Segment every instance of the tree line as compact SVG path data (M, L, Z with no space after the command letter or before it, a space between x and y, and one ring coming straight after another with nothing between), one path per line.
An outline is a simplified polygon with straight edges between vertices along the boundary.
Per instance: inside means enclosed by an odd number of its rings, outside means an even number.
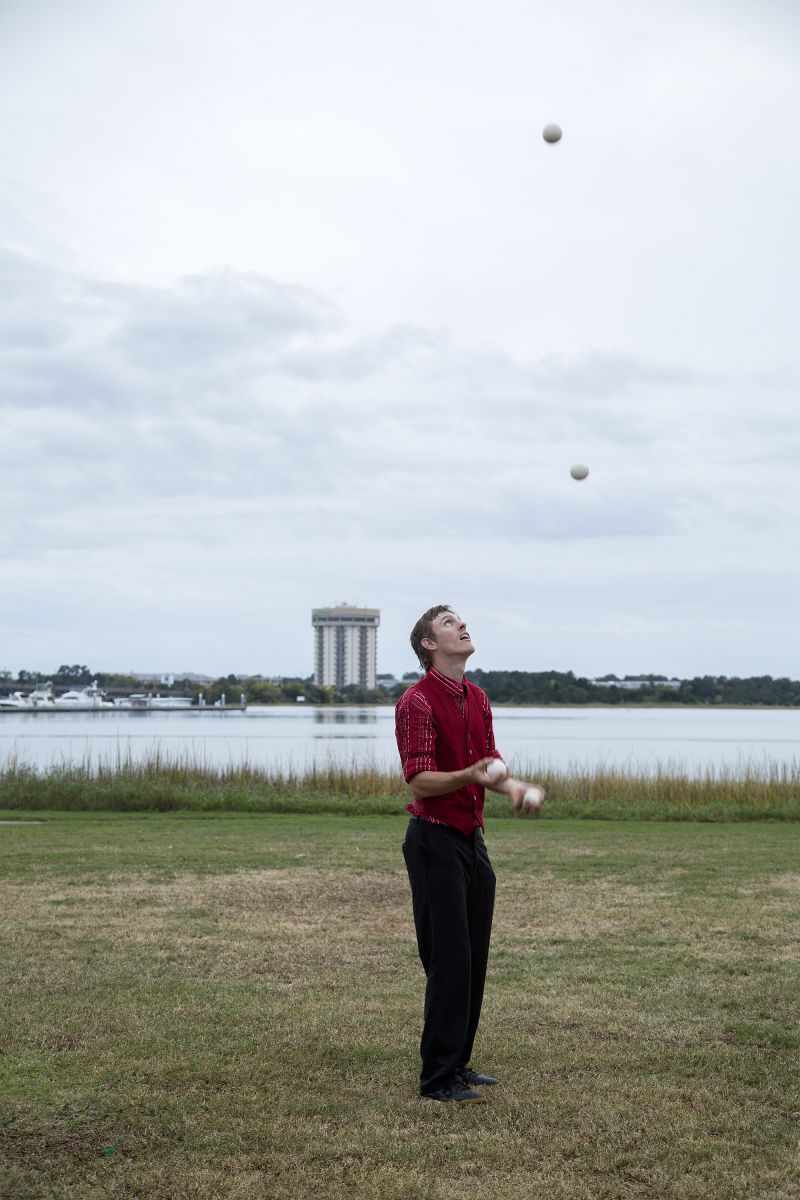
M466 677L482 688L494 705L605 705L628 706L662 704L783 707L800 706L800 681L766 675L745 678L707 675L679 681L660 675L626 676L623 681L610 674L596 682L569 672L477 671L468 672ZM211 683L176 678L171 686L160 683L144 683L129 675L91 671L85 664L63 665L50 675L21 670L15 679L9 671L0 671L0 686L9 690L30 688L49 680L57 690L86 685L94 680L112 696L145 691L166 695L203 696L206 704L214 704L224 695L228 704L238 704L242 693L250 704L295 704L300 696L308 704L392 704L420 675L410 671L399 681L388 675L379 676L375 690L352 685L338 689L315 684L312 677L268 679L258 676L223 675ZM635 688L625 687L625 683L641 684Z
M800 707L800 681L764 675L745 678L707 675L679 681L656 675L631 677L619 680L612 676L598 682L567 672L548 671L543 672L489 671L475 670L466 676L485 690L493 704L566 705L601 704L623 706L660 704ZM632 682L642 685L635 688L620 686Z

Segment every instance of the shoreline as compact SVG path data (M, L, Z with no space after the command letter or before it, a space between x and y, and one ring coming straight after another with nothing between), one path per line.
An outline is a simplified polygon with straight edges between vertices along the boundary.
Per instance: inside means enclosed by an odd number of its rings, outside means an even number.
M366 709L395 708L397 701L388 699L384 702L337 701L329 704L311 703L297 704L287 700L275 703L248 703L244 706L237 703L221 706L214 705L166 706L162 708L141 708L122 706L103 708L95 706L10 708L0 708L0 718L6 715L71 714L126 715L133 714L137 716L177 714L182 715L204 713L215 715L278 709L332 711L340 709ZM582 703L494 701L489 697L492 709L537 709L604 710L615 711L653 709L692 711L742 711L789 712L800 711L800 705L687 703L650 701L642 702L612 703L592 702Z

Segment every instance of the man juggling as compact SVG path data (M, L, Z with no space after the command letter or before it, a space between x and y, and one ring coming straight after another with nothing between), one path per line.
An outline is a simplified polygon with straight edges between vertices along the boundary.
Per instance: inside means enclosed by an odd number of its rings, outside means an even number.
M485 1098L479 1088L495 1086L499 1081L470 1067L470 1059L481 1012L494 906L495 876L483 838L484 789L508 795L514 808L537 816L545 796L542 789L511 778L494 744L491 707L484 691L464 679L465 664L475 650L465 623L448 605L431 607L414 626L409 640L426 674L402 695L396 707L396 736L406 782L411 792L410 819L402 849L410 881L418 950L427 977L421 1050L420 1095L446 1103L481 1103Z

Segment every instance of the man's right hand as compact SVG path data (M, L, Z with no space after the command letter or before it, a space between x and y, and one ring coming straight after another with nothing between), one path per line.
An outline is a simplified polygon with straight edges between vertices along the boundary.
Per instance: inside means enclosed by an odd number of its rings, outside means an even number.
M499 781L491 781L486 774L486 768L489 763L497 760L490 757L481 760L470 768L472 775L471 781L485 788L510 797L513 808L525 815L538 816L545 799L545 791L541 786L529 783L507 776Z
M484 788L499 792L504 791L503 785L509 777L507 776L500 780L492 780L486 773L487 766L491 763L501 761L501 760L491 756L482 759L468 768L470 775L469 782L477 784Z

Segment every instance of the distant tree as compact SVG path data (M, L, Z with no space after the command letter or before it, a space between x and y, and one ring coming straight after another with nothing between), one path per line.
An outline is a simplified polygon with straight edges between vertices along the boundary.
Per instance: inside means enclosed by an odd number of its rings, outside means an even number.
M493 704L526 705L578 705L593 704L634 706L638 704L733 705L800 707L800 682L786 678L774 679L768 676L746 678L706 676L680 681L680 687L666 687L666 677L653 675L629 676L627 680L642 683L638 688L622 688L613 677L596 683L571 671L561 672L485 671L477 669L466 676L485 690ZM177 680L174 686L186 695L205 694L206 703L213 704L224 691L228 705L238 705L242 691L250 703L293 704L299 694L310 704L354 703L367 705L393 703L420 678L420 672L410 671L393 684L388 676L378 677L388 682L383 687L372 690L353 685L338 690L316 684L311 676L275 679L222 677L209 686ZM134 680L122 676L104 676L97 674L100 685L137 688ZM20 682L36 683L40 677L30 672L20 672Z
M705 703L712 703L717 695L718 687L716 678L712 676L705 676L703 677L696 677L687 683L687 690L696 702Z
M93 677L87 666L83 665L74 664L72 665L63 665L59 667L55 675L56 679L67 682L91 682Z
M245 689L248 702L258 704L277 704L282 702L283 698L282 690L278 684L270 681L261 680L249 682Z
M281 688L284 700L292 703L296 702L297 696L302 694L310 703L310 693L311 685L305 680L296 678L282 680Z
M344 702L363 704L383 704L386 698L385 693L376 689L368 689L356 684L351 684L343 687L340 693Z
M119 690L137 690L140 686L132 675L128 675L116 673L106 673L98 672L93 678L97 679L98 684L101 688L105 688Z
M306 702L312 704L328 704L333 702L335 695L335 689L314 683L312 678L300 681L296 681L299 685L299 693L295 690L292 699L294 700L297 694L302 694L305 698Z

